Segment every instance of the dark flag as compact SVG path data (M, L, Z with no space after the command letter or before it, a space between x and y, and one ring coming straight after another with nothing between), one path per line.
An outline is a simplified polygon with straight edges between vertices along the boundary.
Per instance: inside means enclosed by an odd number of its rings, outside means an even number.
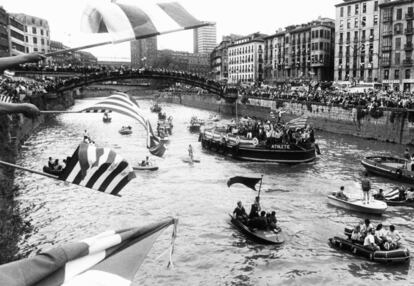
M230 178L227 182L227 186L229 187L234 184L238 183L243 184L247 187L257 191L255 187L257 183L261 181L263 179L259 178L254 178L238 176L237 176Z

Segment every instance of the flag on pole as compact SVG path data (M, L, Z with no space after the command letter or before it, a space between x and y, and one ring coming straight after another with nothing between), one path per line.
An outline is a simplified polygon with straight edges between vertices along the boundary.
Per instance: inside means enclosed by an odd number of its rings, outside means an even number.
M5 103L13 103L12 97L6 94L8 93L5 92L3 93L1 93L0 96L0 102Z
M245 186L254 190L257 191L255 187L257 183L261 181L263 179L261 178L255 178L239 176L237 176L230 178L227 182L227 186L229 187L234 184L239 183L245 185Z
M67 161L66 166L61 175L59 175L58 179L89 188L114 195L117 195L132 179L136 177L134 171L127 161L117 154L112 150L108 148L98 148L91 144L81 143L72 156Z
M175 2L161 3L155 3L145 0L134 0L134 5L112 1L111 2L101 1L90 2L84 10L81 20L81 27L82 31L90 33L110 33L113 43L118 43L130 39L139 39L156 36L173 31L187 30L209 25L210 23L201 22L186 11L180 4Z
M294 119L290 121L286 124L287 127L293 129L301 129L305 128L308 122L308 116L305 115L298 118Z
M384 195L385 199L388 200L394 200L399 198L399 194L400 192L398 188L396 188L390 191L385 194Z
M179 220L169 219L164 221L137 228L133 228L115 231L108 231L94 237L76 243L72 243L43 252L35 256L6 264L0 266L0 285L15 286L56 286L60 285L69 286L92 285L109 286L126 286L131 284L134 277L158 236L170 225L174 225L171 249L176 235L176 226Z
M110 110L130 117L136 120L144 127L147 132L147 138L150 138L151 140L147 139L147 147L152 155L162 157L166 150L159 138L153 133L151 125L146 117L142 113L140 109L138 104L135 99L127 94L118 92L112 95L97 103L90 107L85 108L80 112L101 112L106 110Z

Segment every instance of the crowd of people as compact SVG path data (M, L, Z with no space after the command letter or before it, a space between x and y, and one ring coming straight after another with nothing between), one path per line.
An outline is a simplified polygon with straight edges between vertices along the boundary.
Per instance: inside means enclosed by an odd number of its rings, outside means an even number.
M53 84L50 80L42 80L40 81L22 78L16 78L4 76L0 78L0 95L10 97L10 102L17 103L26 102L30 102L32 98L40 97L48 93Z
M396 230L394 225L390 225L388 231L380 222L375 229L369 219L365 219L364 223L356 225L353 230L351 236L351 240L355 243L363 244L364 248L374 251L381 250L391 250L399 248L400 244L401 236L397 230Z
M248 216L243 206L241 201L238 201L237 205L233 212L234 217L239 220L250 228L252 229L256 228L262 230L278 230L277 224L276 211L268 212L261 209L260 201L260 197L258 195L251 207L250 212Z

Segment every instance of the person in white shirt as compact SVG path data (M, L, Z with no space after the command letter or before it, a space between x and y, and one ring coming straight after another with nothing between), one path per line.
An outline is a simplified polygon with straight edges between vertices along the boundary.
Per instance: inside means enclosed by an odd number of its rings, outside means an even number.
M381 223L379 224L378 224L376 229L375 232L375 241L377 245L381 246L386 240L387 232L383 227Z
M401 236L397 230L395 230L395 226L394 225L390 225L390 229L387 234L387 239L390 244L390 248L393 249L397 249L400 245L400 241L402 237Z
M373 229L374 231L374 228L372 224L371 224L369 219L365 219L364 225L363 223L361 226L361 237L363 238L367 236L369 232L370 233Z
M375 232L373 228L371 231L371 232L368 233L364 240L364 248L374 251L376 251L380 249L376 244L375 242L375 238L374 236Z

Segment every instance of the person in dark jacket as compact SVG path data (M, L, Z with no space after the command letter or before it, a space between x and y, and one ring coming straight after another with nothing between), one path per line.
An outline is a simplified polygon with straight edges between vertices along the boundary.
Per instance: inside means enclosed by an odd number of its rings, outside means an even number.
M259 213L261 210L260 201L260 197L257 196L255 199L255 202L251 205L251 209L249 214L249 218L252 219L256 217L259 217Z

